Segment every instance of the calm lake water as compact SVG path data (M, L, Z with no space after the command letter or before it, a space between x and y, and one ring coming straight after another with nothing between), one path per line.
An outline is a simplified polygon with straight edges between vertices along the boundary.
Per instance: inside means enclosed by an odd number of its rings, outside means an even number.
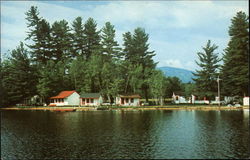
M162 158L166 159L171 158L232 158L249 158L249 112L236 111L165 111L98 111L76 112L67 112L63 113L59 112L41 111L1 111L1 157L4 159L32 159L47 158L51 159L56 158L94 158L98 159L103 158L123 158L136 158L158 159Z

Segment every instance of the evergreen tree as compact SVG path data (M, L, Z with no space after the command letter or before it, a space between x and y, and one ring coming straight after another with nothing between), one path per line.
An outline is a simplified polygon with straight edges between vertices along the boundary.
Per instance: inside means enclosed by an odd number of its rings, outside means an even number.
M97 53L97 50L100 50L100 42L101 38L99 34L100 34L100 31L97 31L97 24L94 20L93 18L90 18L85 22L84 27L84 34L85 50L84 48L85 54L85 58L88 60L94 52Z
M197 54L199 58L199 62L195 61L196 63L200 68L200 70L196 70L196 72L192 74L197 77L193 79L195 81L197 88L198 95L202 97L215 98L213 97L217 95L217 84L216 80L218 76L218 72L219 66L218 62L221 60L218 58L218 54L214 53L214 51L219 47L215 45L216 44L211 45L211 41L209 39L205 47L203 47L204 52L198 52Z
M35 71L29 60L27 51L24 47L24 44L21 42L19 46L11 52L11 58L3 63L3 77L2 81L4 89L4 97L6 98L4 104L7 105L13 105L18 103L22 103L25 98L28 98L32 96L36 93L35 82L36 78L34 77L35 75L33 74Z
M70 59L73 55L71 53L71 36L70 29L66 20L61 20L60 22L56 21L52 26L52 48L53 56L56 61L56 62L61 61L66 61Z
M229 28L229 32L230 40L224 54L223 59L224 64L222 67L222 91L223 95L228 96L249 96L249 23L249 19L247 15L243 12L238 12L235 17L233 17L231 26Z
M133 58L133 41L131 32L127 32L123 34L123 41L124 41L123 45L124 47L123 52L122 54L126 61L131 61L129 60Z
M113 25L109 22L107 22L103 28L101 37L102 39L101 43L103 48L103 54L106 54L108 58L107 60L109 60L113 58L120 58L120 49L117 41L115 41L115 30Z
M196 93L196 85L193 83L189 82L184 84L183 85L183 86L185 97L189 97L193 94Z
M165 95L163 96L170 98L168 97L172 97L173 93L180 95L182 95L183 89L181 81L178 77L166 77L165 82Z
M142 67L142 75L140 79L141 82L142 80L141 91L143 92L146 99L148 102L148 93L149 87L148 80L151 76L152 72L155 68L156 64L151 57L155 56L154 51L148 51L149 47L148 40L148 34L146 34L144 29L140 28L136 28L133 35L132 36L130 32L128 32L123 35L124 37L124 53L125 61L132 64L133 65L141 65Z
M71 79L71 83L74 87L74 91L75 90L80 93L82 91L86 92L89 91L90 91L90 89L87 85L87 75L86 77L87 71L87 64L83 58L83 57L80 56L73 60L70 66L69 73Z
M66 71L66 66L64 62L63 61L55 62L53 60L49 60L46 65L42 68L39 69L39 76L40 74L39 80L36 87L37 87L39 95L43 97L46 101L48 104L48 98L57 94L61 91L64 90L70 90L74 88L72 87L70 81L69 76Z
M50 35L51 29L49 24L46 20L39 17L39 12L37 8L37 7L32 6L28 12L26 12L26 20L28 21L27 26L29 29L28 34L26 40L31 40L32 44L28 44L27 46L31 49L31 57L33 61L37 64L45 64L47 60L49 60L51 57L51 52L50 47L51 49L50 42L51 38Z
M110 103L113 99L110 97L115 97L117 93L118 95L119 90L117 87L119 86L121 81L119 80L117 72L117 64L119 60L121 57L120 53L121 49L115 39L115 30L113 25L109 22L108 21L102 29L101 39L102 51L102 57L103 65L102 63L101 77L98 79L102 81L100 89L101 87L101 92L104 96L108 98L108 99Z
M72 37L73 54L73 56L79 56L79 55L83 56L84 54L85 45L84 32L84 28L83 24L82 19L81 17L77 17L73 22L72 27L73 32Z

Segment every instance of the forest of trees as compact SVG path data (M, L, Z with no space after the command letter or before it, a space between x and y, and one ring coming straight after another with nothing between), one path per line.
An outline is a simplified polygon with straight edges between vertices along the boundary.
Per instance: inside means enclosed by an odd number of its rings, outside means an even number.
M217 92L216 77L221 74L223 89L223 94L233 96L245 96L249 94L248 89L248 78L249 74L248 63L249 50L248 33L248 18L245 13L239 12L232 20L232 24L229 29L230 41L225 51L223 58L224 65L217 64L220 60L214 52L217 48L216 44L212 45L210 39L205 47L203 47L204 52L198 52L199 62L196 61L201 70L195 72L195 83L184 84L176 77L167 77L160 71L156 69L157 63L152 60L156 53L150 50L148 41L149 36L142 27L135 28L133 32L127 32L123 34L123 43L121 47L115 39L115 28L110 22L106 22L102 29L98 31L96 22L93 18L89 18L84 22L82 17L78 17L70 24L65 20L56 21L52 24L39 15L38 7L32 6L26 14L28 32L25 41L10 52L10 56L1 61L1 70L0 74L1 78L1 106L10 106L18 103L22 103L25 98L29 98L35 95L40 95L47 103L49 97L56 95L63 90L75 90L80 93L85 92L100 92L110 103L117 94L137 93L141 95L147 102L149 98L157 99L159 104L163 104L163 98L170 97L175 93L187 96L194 94L211 98L215 96Z
M249 18L244 12L240 11L241 12L237 12L236 16L231 19L231 25L228 32L230 37L230 40L227 47L224 51L222 59L218 59L218 53L214 53L218 47L215 44L211 45L211 41L209 40L206 45L207 46L203 47L204 52L197 53L199 58L199 62L196 61L201 70L197 70L194 74L197 78L194 79L196 87L196 91L195 93L201 96L205 96L209 98L214 97L218 91L217 84L217 78L221 79L220 83L221 85L222 96L232 96L240 98L240 99L245 96L249 96ZM223 61L222 65L217 62Z

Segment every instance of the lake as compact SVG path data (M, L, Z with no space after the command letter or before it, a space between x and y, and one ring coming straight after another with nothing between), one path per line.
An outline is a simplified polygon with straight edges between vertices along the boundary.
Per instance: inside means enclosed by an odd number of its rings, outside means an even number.
M114 111L96 111L74 112L27 111L1 111L1 157L4 159L33 159L46 158L50 159L57 158L90 158L101 159L105 158L114 159L124 159L128 158L132 159L144 158L148 159L197 158L249 158L249 112L240 110L228 111L190 111L186 110L170 111L165 110L145 111Z

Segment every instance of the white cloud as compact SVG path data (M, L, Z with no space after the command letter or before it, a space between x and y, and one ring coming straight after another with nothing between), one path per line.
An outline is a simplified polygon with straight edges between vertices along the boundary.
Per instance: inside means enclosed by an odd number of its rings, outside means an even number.
M183 66L181 62L179 61L181 60L175 59L169 59L161 61L161 65L160 63L159 66L167 66L179 68L183 68Z
M184 63L184 69L189 69L187 70L195 71L196 68L197 70L197 66L195 62L193 61L186 61L188 62Z

